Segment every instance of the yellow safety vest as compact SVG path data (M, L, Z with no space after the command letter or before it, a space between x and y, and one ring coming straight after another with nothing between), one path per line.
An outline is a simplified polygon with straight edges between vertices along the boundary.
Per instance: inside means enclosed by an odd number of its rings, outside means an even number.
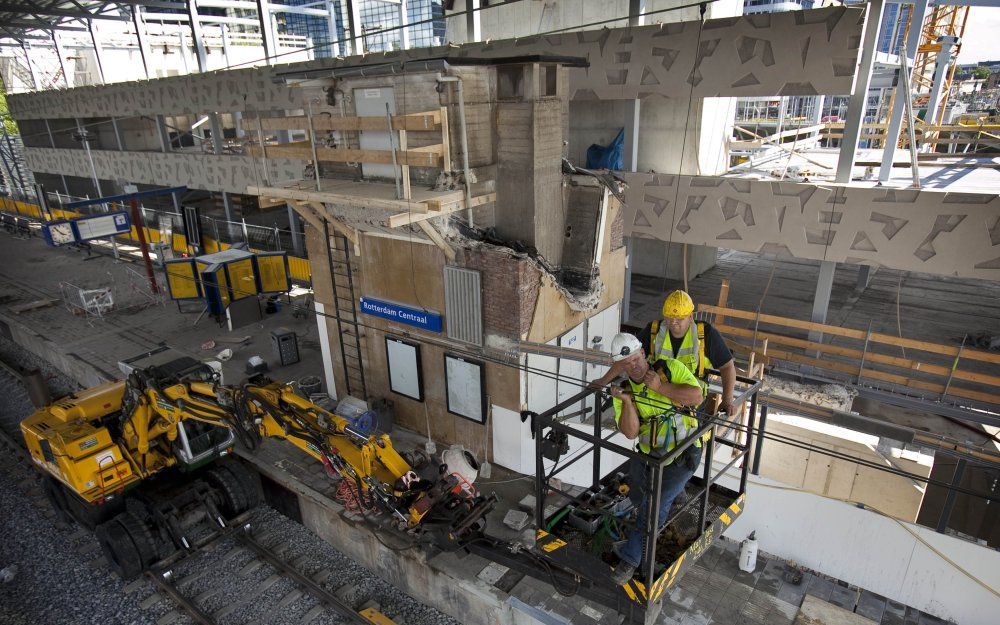
M705 328L703 322L695 322L691 323L676 355L673 352L668 325L659 320L654 320L651 330L651 344L649 352L651 361L663 358L674 358L680 361L700 380L706 380L706 370L712 366L705 354ZM706 385L702 384L703 393L706 389Z
M640 423L637 446L641 452L649 454L654 449L659 451L668 452L698 429L699 419L677 411L670 399L648 388L643 384L629 380ZM672 383L698 385L698 381L686 367L675 359L666 359ZM613 400L616 425L620 422L623 402L617 398ZM701 440L697 440L694 446L701 447Z

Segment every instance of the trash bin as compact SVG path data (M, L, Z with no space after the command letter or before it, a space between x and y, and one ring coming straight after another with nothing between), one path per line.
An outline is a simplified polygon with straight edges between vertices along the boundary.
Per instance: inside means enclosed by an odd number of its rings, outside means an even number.
M307 375L299 380L298 384L300 391L303 396L308 397L313 394L321 393L322 389L322 381L318 376L312 375Z

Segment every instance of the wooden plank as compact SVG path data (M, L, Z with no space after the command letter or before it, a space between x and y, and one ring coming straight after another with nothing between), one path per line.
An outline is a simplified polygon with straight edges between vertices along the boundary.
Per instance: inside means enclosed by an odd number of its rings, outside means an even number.
M410 171L408 165L405 164L401 165L402 189L402 198L408 200L412 198L411 189ZM408 150L407 143L407 131L403 130L398 130L399 140L399 153L404 153Z
M868 351L816 342L764 332L757 331L756 338L792 347L853 358L860 364L862 357L865 362L875 362L919 373L947 378L951 373L951 368ZM957 369L953 373L954 378L1000 388L1000 377L964 371ZM753 338L755 334L752 329L738 328L716 323L715 326L721 333Z
M390 216L388 222L389 226L393 228L418 222L445 214L462 210L466 208L464 199L459 201L440 205L442 209L431 212L420 214L422 213L408 212ZM486 204L495 201L496 197L496 193L491 193L473 198L472 205L474 207Z
M372 130L386 130L386 123L382 117L337 117L318 114L314 116L314 130L330 130L349 131ZM393 129L404 130L418 132L440 131L441 119L439 111L431 111L422 113L394 116L393 121ZM264 117L260 118L261 127L265 130L308 130L308 120L306 116L289 116L287 117ZM256 123L256 117L246 116L247 120Z
M804 321L766 314L758 314L753 312L701 304L697 308L702 311L753 321L759 319L760 323L766 323L831 334L865 341L867 335L865 331ZM948 356L955 356L959 354L959 347L903 338L880 333L872 333L870 341L936 353ZM966 347L961 350L961 357L1000 365L1000 354L995 354Z
M444 239L436 229L436 228L425 220L416 222L418 225L427 235L444 253L449 262L454 262L456 255L455 251Z
M728 297L730 284L728 278L724 278L721 283L717 305L720 308L725 308L728 303ZM725 321L725 316L720 314L716 318L716 325L722 325Z
M316 149L317 157L321 161L378 163L391 165L393 161L393 155L391 150L373 150L321 147ZM413 151L396 151L396 162L403 165L441 168L441 153L428 151L423 152ZM311 161L313 157L311 148L307 142L305 146L284 144L267 146L267 158L286 158ZM258 157L262 155L261 147L257 146L248 146L248 152L251 156Z
M375 208L394 211L408 211L416 213L426 212L426 207L422 201L411 201L370 197L354 194L276 187L266 187L248 186L247 195L261 195L308 202L322 202L367 208Z

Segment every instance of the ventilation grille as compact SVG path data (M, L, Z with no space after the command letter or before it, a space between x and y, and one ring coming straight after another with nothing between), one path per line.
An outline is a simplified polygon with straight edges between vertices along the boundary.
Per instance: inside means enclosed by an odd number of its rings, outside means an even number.
M447 328L447 336L451 339L482 346L482 322L481 279L478 271L446 266L444 270L444 276Z

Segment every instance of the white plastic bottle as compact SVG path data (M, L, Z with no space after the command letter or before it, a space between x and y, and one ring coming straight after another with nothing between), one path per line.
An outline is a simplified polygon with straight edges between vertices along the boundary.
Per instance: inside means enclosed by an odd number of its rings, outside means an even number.
M748 538L741 543L739 563L739 567L742 571L751 573L755 570L758 551L758 544L755 538L755 532L751 532Z

